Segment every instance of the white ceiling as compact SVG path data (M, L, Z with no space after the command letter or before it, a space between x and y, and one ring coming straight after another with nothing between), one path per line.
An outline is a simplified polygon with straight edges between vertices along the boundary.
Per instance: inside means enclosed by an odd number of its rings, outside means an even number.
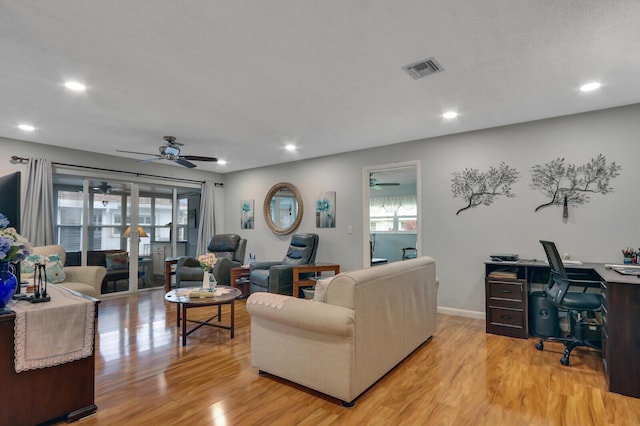
M86 1L0 0L0 136L121 156L115 149L156 153L164 135L174 135L185 144L182 154L214 156L227 160L227 165L198 162L198 168L222 173L418 139L612 107L640 102L640 2L636 0L398 0L236 0ZM433 56L446 71L415 81L400 67ZM62 83L69 78L84 82L88 89L83 95L67 91ZM602 81L602 89L587 94L579 92L579 85L594 80ZM33 124L37 131L28 134L16 128L21 121ZM451 108L461 115L449 122L439 116ZM295 154L284 150L286 142L299 146ZM143 155L126 155L141 160Z

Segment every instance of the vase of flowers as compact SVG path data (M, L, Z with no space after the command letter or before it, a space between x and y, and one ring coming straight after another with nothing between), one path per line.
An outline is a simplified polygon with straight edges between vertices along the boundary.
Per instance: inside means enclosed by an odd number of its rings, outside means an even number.
M28 241L24 238L12 227L8 227L9 222L5 215L0 212L0 311L4 310L5 306L11 299L16 290L18 284L16 276L14 275L15 267L13 264L23 260L31 254L31 246Z
M210 272L215 265L217 261L216 256L212 253L207 253L199 256L198 259L200 265L204 272L203 275L203 288L215 288L216 282L215 277Z

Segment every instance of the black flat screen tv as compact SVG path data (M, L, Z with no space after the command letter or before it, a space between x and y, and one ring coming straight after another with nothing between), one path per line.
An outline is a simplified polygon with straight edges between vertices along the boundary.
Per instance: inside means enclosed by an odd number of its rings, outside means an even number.
M21 203L21 179L20 172L17 172L0 177L0 204L0 213L4 214L9 221L9 227L14 227L19 234L20 230L20 216L21 211L20 207Z
M21 179L20 172L17 172L0 177L0 212L6 216L9 222L9 227L14 227L18 233L20 233L21 191ZM17 266L16 276L20 282L20 265ZM20 293L20 286L17 286L16 293Z

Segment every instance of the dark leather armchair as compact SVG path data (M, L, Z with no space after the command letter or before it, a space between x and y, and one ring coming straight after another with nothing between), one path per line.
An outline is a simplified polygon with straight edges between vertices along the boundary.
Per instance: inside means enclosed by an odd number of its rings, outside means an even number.
M213 252L218 259L212 271L219 285L230 285L230 269L242 265L244 261L247 241L236 234L219 234L213 236L207 248L208 252ZM177 287L188 286L192 286L196 284L195 282L202 282L203 271L197 258L183 256L178 261L176 265L176 283Z
M305 233L307 234L294 234L291 239L291 242L286 255L282 261L260 262L255 262L250 265L250 292L267 292L291 295L293 290L293 267L299 265L314 263L317 251L319 238L317 234Z

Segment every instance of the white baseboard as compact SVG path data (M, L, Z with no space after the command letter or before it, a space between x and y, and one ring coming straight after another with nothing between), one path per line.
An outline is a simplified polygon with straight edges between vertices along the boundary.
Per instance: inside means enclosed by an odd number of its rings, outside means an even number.
M485 320L486 316L485 312L471 311L444 307L438 306L436 311L439 313L457 316L467 317L476 319L480 319Z

